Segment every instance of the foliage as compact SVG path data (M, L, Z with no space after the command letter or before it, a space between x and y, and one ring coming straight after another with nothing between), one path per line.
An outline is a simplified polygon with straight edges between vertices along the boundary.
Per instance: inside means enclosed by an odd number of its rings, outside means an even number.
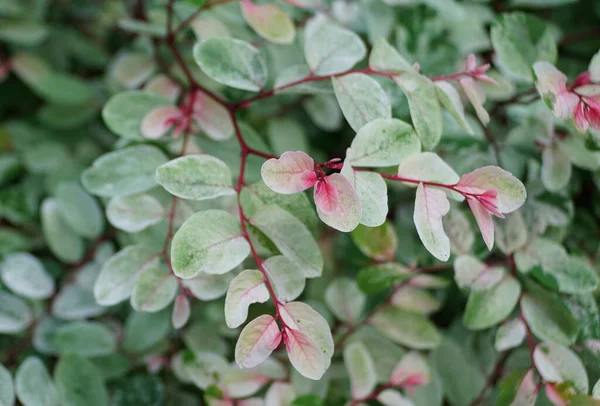
M600 149L600 6L593 0L127 0L0 0L0 401L0 405L49 406L190 406L495 405L600 405L599 219Z

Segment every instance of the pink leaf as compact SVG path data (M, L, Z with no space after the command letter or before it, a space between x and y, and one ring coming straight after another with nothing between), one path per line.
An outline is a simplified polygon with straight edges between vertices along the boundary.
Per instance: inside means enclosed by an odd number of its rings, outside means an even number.
M162 106L149 111L141 122L141 132L144 137L150 139L158 139L165 135L183 116L182 112L178 107L172 106Z
M237 364L242 368L251 368L256 366L263 362L280 344L282 336L276 321L271 315L262 315L247 324L240 334L235 350L235 359Z
M546 383L545 388L546 395L550 402L556 406L567 406L567 402L560 394L556 389L552 383Z
M267 186L277 193L286 194L293 194L307 189L311 187L317 182L317 178L314 172L314 162L312 158L304 152L298 151L289 151L282 154L280 158L274 158L270 159L264 163L261 169L261 173L263 180Z
M441 261L447 261L450 255L450 242L443 228L442 217L447 214L450 208L450 204L444 191L427 187L421 182L417 189L415 203L415 208L413 218L419 237L429 252Z
M417 352L410 352L405 355L395 367L390 378L390 383L395 386L410 390L411 389L429 383L431 379L429 367L426 360Z
M190 304L188 298L183 294L179 294L175 301L173 309L172 318L172 324L175 329L178 329L184 326L187 322L189 318L190 314Z
M324 202L325 199L317 195L317 191L315 191L315 200L317 208L317 212L321 220L331 227L343 232L348 232L354 230L358 225L361 219L362 213L360 198L346 177L338 173L327 176L327 195L332 194L331 189L335 190L337 202L337 205L330 211L325 211L331 208L333 199L328 199L328 202Z
M175 103L181 92L181 88L178 83L175 82L166 75L160 74L151 79L144 87L143 90L147 92L151 92L159 94L163 96L168 100Z
M478 201L474 199L468 199L468 204L472 211L481 232L485 243L489 250L491 251L493 247L494 241L494 224L490 212Z
M326 214L330 214L337 209L339 200L338 195L338 191L326 178L317 182L315 187L314 194L315 203L319 210Z
M291 364L303 375L308 378L316 380L321 378L326 369L325 365L326 363L324 355L314 341L302 331L290 328L285 328L284 340Z
M536 385L534 381L534 372L531 368L525 375L517 392L514 399L512 404L516 405L529 406L533 406L536 402L537 394L537 390Z

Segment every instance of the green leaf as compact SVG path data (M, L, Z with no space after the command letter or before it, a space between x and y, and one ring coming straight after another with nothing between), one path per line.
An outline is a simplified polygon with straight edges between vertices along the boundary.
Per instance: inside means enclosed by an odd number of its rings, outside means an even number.
M395 290L395 291L391 298L391 302L393 305L408 311L425 315L437 312L442 306L442 302L436 298L433 294L423 289L407 285L406 286L402 286Z
M0 264L0 271L3 283L14 292L22 296L33 299L47 299L54 293L55 287L54 281L45 269L42 263L35 257L28 253L14 253L6 256Z
M156 186L155 174L156 168L168 161L166 155L156 147L145 145L137 145L105 154L95 160L92 166L84 171L82 175L82 182L84 186L90 193L104 197L125 196L143 192Z
M366 303L366 295L360 291L354 280L345 277L335 279L330 283L325 291L325 302L334 315L339 319L350 325L356 324L363 313Z
M192 278L202 272L213 274L222 274L228 272L242 262L250 252L249 244L243 236L239 222L229 213L219 210L207 210L196 214L188 219L176 233L172 241L171 250L172 265L176 276L186 279Z
M125 52L118 53L111 63L108 69L108 73L109 77L112 81L117 83L120 88L131 89L138 88L150 78L156 67L156 64L152 56L141 52ZM142 23L137 23L134 28L150 26Z
M343 28L332 22L322 14L318 14L310 19L305 26L304 35L304 52L306 60L313 74L322 75L328 75L348 70L365 57L366 53L366 48L360 37L350 30ZM327 41L322 40L327 37Z
M0 333L5 333L10 334L19 332L25 329L33 320L33 316L31 310L25 301L9 293L0 291Z
M385 222L377 227L371 227L359 226L350 234L353 241L363 254L372 259L379 261L393 261L398 246L398 238L394 229L390 222Z
M297 298L304 290L306 281L303 270L298 265L288 258L281 255L269 258L263 262L263 267L267 274L273 286L278 299L284 301L291 301Z
M141 271L151 264L156 255L155 253L145 247L136 245L132 245L124 248L105 262L95 283L94 288L94 296L99 304L105 306L115 305L127 299L131 294L135 284L136 279Z
M360 399L369 395L375 387L377 378L374 363L366 347L360 340L347 345L344 349L343 355L346 369L350 377L352 398L355 399Z
M450 209L450 205L445 192L437 189L425 186L421 182L417 189L415 201L413 219L418 234L423 244L432 255L441 261L447 261L450 255L450 242L443 228L442 217L447 214Z
M473 330L480 330L489 328L499 323L507 317L508 317L516 305L519 299L521 291L521 285L514 277L507 276L499 283L490 288L472 292L469 296L463 320L466 327Z
M394 48L383 38L380 38L375 41L369 57L369 67L376 71L380 71L396 73L411 71L413 66Z
M159 201L151 195L144 194L139 195L121 196L113 197L108 203L106 210L106 215L108 220L113 226L126 232L135 233L143 230L162 221L165 215L165 210Z
M106 406L109 400L107 391L104 385L103 379L99 372L90 361L77 354L66 354L60 358L54 372L54 378L60 394L62 405L67 406Z
M302 125L294 120L289 118L281 118L277 119L268 120L267 127L267 136L272 149L276 155L280 155L287 151L302 151L308 153L309 149L307 135Z
M66 352L79 354L85 356L107 355L115 351L116 347L116 339L111 331L103 325L97 322L75 321L63 325L57 328L53 336L53 343L59 352Z
M80 235L87 238L94 238L99 236L102 232L104 228L104 220L100 206L96 200L83 190L78 184L72 182L66 183L60 184L56 190L56 198L62 216L69 225Z
M171 304L177 293L179 285L175 276L171 274L165 263L157 257L146 266L142 270L135 283L131 297L131 305L134 310L145 312L155 312L163 309Z
M15 379L15 386L16 394L20 402L26 406L59 406L59 401L57 389L43 362L38 358L34 356L30 356L23 361L16 372Z
M501 64L513 73L524 79L532 81L532 65L539 60L554 63L557 57L557 47L555 38L546 22L532 15L520 12L500 14L492 25L491 34L492 45Z
M171 330L171 313L170 309L165 309L161 311L152 313L142 312L132 312L126 320L123 344L123 349L127 352L138 354L143 353L148 350L157 345L160 341L164 339Z
M495 225L495 243L501 251L507 255L516 251L524 246L528 241L528 232L526 223L520 210L506 215L506 218L502 221L498 221Z
M527 287L528 293L524 294L521 300L521 310L526 321L532 332L541 340L553 341L560 344L568 346L573 344L577 337L580 328L577 322L562 302L554 295L530 283Z
M392 116L390 99L387 94L376 80L364 74L358 73L344 76L332 79L333 88L340 107L349 124L355 131L359 131L365 124L378 118L390 119Z
M473 135L474 133L467 120L464 113L464 107L457 91L450 83L443 81L438 81L434 83L437 96L440 102L452 116L460 126L462 128L469 134Z
M194 296L199 299L205 301L213 300L225 295L230 282L233 277L232 273L229 273L221 275L215 275L204 273L200 273L194 278L181 280L182 284L191 291Z
M426 77L417 73L411 72L406 72L401 75L393 78L407 96L410 110L411 118L417 134L424 148L430 150L434 148L440 140L442 133L442 115L437 92L435 85Z
M438 330L432 322L422 315L410 312L394 307L388 307L378 312L370 318L370 324L379 330L385 336L397 343L415 349L433 349L440 345L442 338Z
M52 253L60 260L67 263L74 263L80 260L84 253L84 243L82 239L68 224L62 216L59 203L56 199L50 198L46 198L43 202L41 208L41 219L44 236Z
M536 369L545 381L554 383L569 382L580 392L587 394L589 390L589 382L586 370L583 364L576 354L568 348L552 342L545 342L537 345L533 354Z
M319 94L305 100L302 104L306 112L315 125L324 131L331 132L339 130L342 127L343 117L341 110L337 101L333 95Z
M231 172L225 163L219 159L208 155L189 155L169 161L156 169L156 181L169 192L174 195L181 198L193 200L202 200L211 199L222 196L236 195L234 188L233 190Z
M58 318L66 320L76 320L90 318L103 314L107 309L97 303L95 298L93 292L81 287L76 284L69 284L64 286L52 302L52 314Z
M281 7L274 3L258 5L249 0L245 0L240 3L243 16L248 23L254 30L257 34L271 42L279 44L291 44L295 38L295 27L293 22Z
M256 227L272 240L281 253L297 264L303 271L307 278L317 277L321 275L323 268L323 260L320 249L315 240L306 227L296 218L280 207L272 205L264 205L257 209L253 216L250 218L249 222Z
M368 294L374 294L382 291L394 285L394 283L404 281L413 275L405 266L395 263L387 263L385 264L375 265L361 270L357 276L357 283L362 291Z
M160 406L165 404L166 392L165 386L158 375L151 375L148 373L139 373L119 381L118 385L111 397L111 406Z
M195 61L206 74L212 79L227 86L250 91L259 91L264 87L267 79L267 66L264 58L260 51L245 41L223 37L213 37L201 42L195 46L193 52Z
M8 406L12 406L15 400L15 396L12 377L10 373L4 366L0 364L0 404Z
M107 127L116 134L126 139L135 139L139 140L144 139L141 133L141 124L144 117L153 109L169 104L169 101L161 95L152 92L132 91L128 91L118 93L110 98L103 108L102 112L102 116Z
M34 47L41 44L48 37L48 30L46 26L38 22L34 21L20 20L22 21L9 21L5 20L0 23L0 40L19 46L30 47Z
M447 400L453 405L470 405L476 398L485 384L485 378L482 373L479 366L474 360L468 357L466 352L450 338L445 338L437 349L432 354L432 363L435 370L439 373Z
M420 152L421 146L415 132L411 126L401 120L395 119L386 119L380 118L372 121L361 128L356 135L349 149L346 154L347 161L353 166L360 166L381 167L397 165L406 157Z
M311 72L309 67L305 65L292 65L279 72L275 80L274 88L281 88L289 84L290 86L277 92L278 93L284 93L305 94L309 95L318 94L329 94L333 92L330 83L327 81L311 81L304 83L299 83L292 86L291 84L295 83L311 75Z
M546 189L552 192L557 192L563 189L568 183L571 177L572 169L570 158L566 150L559 145L544 148L542 155L542 164L541 179Z

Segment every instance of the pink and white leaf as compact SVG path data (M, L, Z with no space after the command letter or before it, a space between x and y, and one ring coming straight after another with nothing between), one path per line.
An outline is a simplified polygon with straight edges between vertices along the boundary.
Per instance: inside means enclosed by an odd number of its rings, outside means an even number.
M442 261L447 261L450 255L450 242L443 228L442 217L448 213L450 206L447 196L443 191L431 188L420 183L417 189L415 203L415 208L413 218L419 237L428 251L438 259Z
M421 385L425 385L431 381L431 371L426 359L419 353L412 351L405 354L395 367L390 378L390 383L397 387L400 387L406 390L410 390Z
M489 122L490 118L488 113L483 106L486 100L485 93L483 89L473 78L469 77L459 79L459 82L468 98L474 108L477 115L482 124L486 127Z
M273 43L282 44L290 44L294 41L295 35L295 26L290 18L281 7L274 3L259 5L254 3L250 0L242 0L240 4L242 13L246 21L258 35Z
M537 397L538 392L536 383L534 381L534 370L530 368L525 375L518 389L514 399L511 404L515 405L524 406L531 406L535 405Z
M265 284L263 274L257 270L244 270L239 274L230 282L225 301L225 317L228 327L232 328L236 328L243 324L247 318L249 306L253 303L263 303L269 300L269 292Z
M545 390L546 396L551 403L556 406L567 406L568 404L567 400L564 399L553 384L551 383L546 383L545 386Z
M273 158L266 161L261 168L261 172L262 178L266 185L274 191L283 194L291 194L303 191L313 186L318 180L314 171L314 160L307 154L300 151L289 151L284 153L278 158Z
M483 238L488 250L492 250L494 243L494 223L491 216L490 212L478 201L474 199L468 199L467 201L475 218Z
M143 89L145 91L159 94L163 96L168 100L174 103L178 98L181 93L181 88L179 84L167 76L163 74L159 74L146 83Z
M369 395L375 387L377 382L377 375L374 362L365 345L360 341L355 341L345 347L343 353L344 363L350 378L352 397L354 399L360 399Z
M377 397L378 401L385 406L414 406L414 403L408 398L404 396L397 391L392 389L386 389L380 393Z
M271 386L267 392L265 398L265 406L291 406L296 396L294 388L290 383L280 382L274 382Z
M262 363L279 345L282 338L282 334L275 319L269 315L262 315L248 323L241 332L236 345L235 352L235 359L237 364L242 368L252 368Z
M328 188L335 190L334 194L330 192L326 194L322 191L323 196L317 196L317 189L315 189L315 200L318 214L321 220L328 225L342 232L349 232L355 229L360 222L362 215L362 210L359 196L346 177L338 173L334 173L321 182L326 182ZM331 210L332 203L332 199L322 197L330 194L337 195L337 205Z
M339 194L336 188L332 183L327 181L328 178L324 178L324 179L317 182L314 191L314 199L316 205L320 211L326 214L330 214L335 211L338 207L339 201Z
M536 87L539 93L552 110L555 116L564 120L570 117L579 100L577 96L567 90L567 77L561 72L548 62L541 61L534 63L533 68L536 79Z
M327 368L327 362L323 353L315 341L302 331L290 328L285 328L284 340L290 361L296 370L309 379L318 380L323 376Z
M187 322L190 316L190 304L185 294L179 294L176 299L174 305L172 315L172 324L175 329L179 329L183 327Z
M162 137L183 118L183 113L177 106L162 106L154 109L147 113L143 119L141 125L141 133L145 138L152 139L157 139Z
M219 103L201 91L196 91L192 112L192 117L205 134L210 138L217 141L221 141L229 139L234 133L234 128L228 110Z

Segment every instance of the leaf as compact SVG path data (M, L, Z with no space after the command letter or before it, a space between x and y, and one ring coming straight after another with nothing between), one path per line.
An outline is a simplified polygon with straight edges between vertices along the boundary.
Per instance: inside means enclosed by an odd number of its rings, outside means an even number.
M475 291L470 294L463 319L465 326L472 330L480 330L489 328L497 324L508 317L518 302L521 292L521 285L516 279L510 276L506 276L501 282L487 289Z
M265 398L264 402L264 406L292 406L295 396L294 386L291 384L283 382L274 382L271 386L267 392ZM260 405L247 405L250 406L263 406L259 404Z
M334 345L331 331L327 322L322 316L308 305L300 302L290 302L280 308L280 314L285 327L284 340L290 361L296 370L305 377L314 380L320 379L329 367L334 350Z
M263 56L259 50L245 41L223 37L213 37L198 43L193 50L194 59L205 74L215 81L230 87L251 91L259 91L265 86L267 75L267 66Z
M389 382L397 387L401 387L409 391L420 386L427 385L431 380L431 371L426 359L416 351L412 351L405 354L399 362L395 366L390 378Z
M116 388L112 394L111 400L112 406L127 406L131 405L144 406L158 406L166 402L166 389L161 377L157 375L148 373L137 373L119 381Z
M359 289L353 279L343 277L335 279L330 283L325 291L325 302L334 315L339 319L350 325L357 323L363 312L366 304L366 296Z
M5 256L3 260L0 264L0 271L2 280L6 286L14 292L22 296L33 299L47 299L55 292L55 282L47 272L41 262L35 257L28 253L14 253Z
M295 38L295 27L289 16L277 5L273 3L262 5L258 5L249 0L243 0L240 4L243 15L246 21L253 29L257 34L271 42L279 44L291 44Z
M175 329L179 329L183 327L188 321L191 313L190 302L185 294L179 294L176 299L174 304L172 316L172 324Z
M417 189L415 204L415 209L413 219L420 238L427 250L438 259L442 261L447 261L450 255L450 242L444 231L442 221L442 217L447 214L450 208L449 202L444 192L439 190L429 188L420 183Z
M105 406L109 401L108 394L101 375L91 362L79 355L75 354L66 354L60 358L54 372L54 376L63 404L71 406Z
M379 330L385 336L397 343L401 345L416 349L432 349L437 347L440 343L442 339L440 334L434 324L422 315L410 312L394 307L388 307L380 311L370 318L370 324Z
M361 208L361 216L360 223L369 227L377 227L382 225L387 217L388 211L388 199L387 186L382 176L374 172L355 171L349 164L345 164L340 173L347 178L359 197Z
M83 288L74 283L63 286L61 290L52 302L52 314L60 319L69 320L79 320L94 317L103 314L107 309L97 303L95 298L93 292Z
M163 106L153 109L144 116L141 125L141 133L144 138L152 140L159 139L170 133L174 136L178 133L179 129L176 125L184 116L182 111L178 107L169 105L170 106Z
M170 309L165 309L161 311L152 313L144 312L131 312L126 320L125 325L124 338L122 344L122 348L128 353L139 354L149 350L161 342L171 330Z
M141 125L144 118L151 110L169 104L169 101L161 95L152 92L132 91L128 91L118 93L111 97L104 106L102 112L103 119L107 127L115 134L126 139L143 139L141 132Z
M273 151L276 155L281 155L287 151L302 151L307 152L309 151L308 138L305 129L301 124L290 118L275 118L267 122L267 137L270 145Z
M491 31L491 38L493 47L497 54L499 61L512 73L524 79L532 81L532 65L538 61L547 61L554 64L557 56L557 47L555 38L546 22L532 15L520 12L500 14L493 23Z
M316 185L314 196L318 215L322 221L331 227L343 232L349 232L355 229L358 225L361 219L362 211L359 198L356 192L346 177L338 173L328 175L325 181ZM332 211L325 210L326 206L322 206L319 194L320 186L324 187L328 187L335 190L337 201Z
M248 270L243 271L239 274L230 282L225 301L225 319L229 328L236 328L242 325L247 319L249 306L253 303L263 303L269 300L270 295L261 272L257 270Z
M444 161L436 154L430 152L422 152L407 157L399 164L397 176L410 179L413 182L403 182L409 186L417 186L419 182L427 182L444 184L449 185L455 185L460 179L457 173ZM448 196L459 201L465 200L463 196L456 192L443 189ZM432 188L432 186L427 187Z
M25 301L9 293L0 291L0 333L5 334L17 333L24 330L33 320L33 316L31 310Z
M63 325L57 328L53 335L53 342L59 352L66 352L79 354L85 356L91 356L106 355L115 351L116 347L116 340L112 332L102 324L95 322L79 321L75 321Z
M104 230L104 220L100 206L96 200L82 189L78 184L71 182L64 182L59 184L56 190L56 199L61 215L68 224L74 230L80 235L87 238L94 238L99 236Z
M303 270L295 263L285 256L279 255L267 259L263 263L263 268L267 274L275 291L276 297L282 301L291 301L297 298L304 290L306 281Z
M272 240L275 245L282 254L294 262L303 270L305 277L310 278L317 277L321 275L323 268L323 260L320 249L313 237L305 226L293 216L286 211L274 205L264 205L256 210L249 222L256 227Z
M343 117L342 112L337 101L333 95L325 94L321 94L308 98L302 102L302 105L307 114L315 125L323 131L331 132L338 131L341 127L343 123Z
M562 190L568 183L571 177L572 168L570 158L565 149L558 145L547 147L543 149L542 156L542 164L541 179L547 190L554 192Z
M1 404L9 406L13 405L15 400L15 396L13 384L12 377L10 373L4 366L0 364L0 400Z
M506 377L500 384L500 390L497 402L498 406L508 406L512 404L517 404L525 406L532 406L536 404L536 401L538 392L537 385L534 381L534 370L532 369L526 370L518 369Z
M455 405L470 405L477 397L481 390L485 385L485 378L482 373L479 366L474 360L469 358L464 350L450 338L445 338L441 344L432 354L432 360L433 368L439 373L443 386L445 394L450 404ZM461 371L460 375L456 371Z
M299 192L311 187L316 183L317 179L314 170L314 160L306 153L299 151L289 151L283 153L280 158L272 158L266 161L262 166L261 171L261 175L264 182L269 188L278 193L285 194L291 194Z
M575 342L579 329L579 325L561 301L555 296L537 287L533 289L529 286L529 293L524 294L521 300L521 310L526 321L531 331L540 339L552 341L566 346L571 345Z
M108 220L114 227L130 233L135 233L143 230L162 221L165 215L165 210L159 201L151 195L145 194L122 196L113 197L108 203L106 209L106 215Z
M182 284L191 291L194 296L199 299L204 301L208 301L216 299L224 295L228 289L229 283L233 276L230 273L221 275L214 275L205 273L201 273L193 278L180 280Z
M260 364L279 346L282 336L276 321L271 315L262 315L248 323L241 332L236 345L235 352L235 359L237 364L243 368L252 368Z
M441 308L442 304L437 298L427 291L408 285L406 286L402 286L395 290L395 291L391 298L391 303L395 306L411 312L426 315L436 312Z
M133 290L137 278L139 274L143 269L151 264L156 255L155 253L145 247L136 245L126 247L108 259L103 265L99 275L94 285L94 295L99 305L108 306L117 304L129 298Z
M353 166L383 167L397 165L405 158L409 156L420 152L421 146L415 132L411 126L400 120L379 118L368 123L359 130L346 154L346 161Z
M226 212L219 210L207 210L195 214L187 220L176 233L172 241L171 250L172 265L176 276L186 279L192 278L202 272L214 274L224 274L238 265L247 257L250 252L249 244L243 236L239 223L233 216Z
M503 253L508 254L512 253L523 247L528 242L528 232L526 223L520 211L517 211L506 215L503 221L496 222L495 227L495 240L498 247Z
M179 285L175 276L171 274L169 270L163 262L159 258L155 258L141 270L141 272L135 282L131 297L131 306L135 311L148 312L154 312L159 311L170 305L177 293Z
M533 354L536 369L545 381L555 383L568 382L574 386L577 391L587 394L589 390L589 383L587 373L585 367L575 353L566 347L552 342L545 342L537 345Z
M304 52L306 60L313 74L322 75L328 75L348 70L365 57L366 53L366 48L360 37L350 30L341 27L329 21L326 17L321 14L317 14L308 21L305 27L304 34ZM322 40L327 37L327 41Z
M396 73L411 71L413 66L393 47L383 38L378 38L374 43L374 44L369 57L369 67L376 71L380 71Z
M435 83L437 96L440 102L452 116L456 121L468 134L472 135L475 133L467 121L464 112L464 107L457 91L451 84L445 81L437 81Z
M360 226L355 229L351 234L352 241L360 250L364 254L368 257L377 261L393 261L398 245L398 238L394 229L390 222L385 222L377 227L370 227Z
M139 87L150 78L156 68L156 64L152 56L139 52L124 52L117 55L109 67L108 71L109 77L121 87L127 89L134 89ZM134 28L142 27L147 29L150 25L142 26L138 23ZM132 24L128 25L133 28Z
M59 406L59 401L57 389L43 362L38 358L34 356L30 356L22 362L17 371L15 377L15 388L16 394L20 402L26 406Z
M222 196L236 195L234 188L233 190L231 172L225 163L219 159L208 155L188 155L170 161L160 166L156 170L156 181L170 193L175 196L186 199L195 200L202 200L211 199Z
M200 389L205 390L219 382L229 367L226 360L222 356L206 352L190 354L184 359L183 368L189 380Z
M452 210L443 219L444 230L445 230L450 240L450 244L451 252L457 255L463 255L471 252L476 238L468 218L462 210Z
M376 383L376 375L374 363L365 345L362 342L358 341L349 344L345 347L343 353L345 366L350 378L352 394L352 399L359 399L367 396L374 390Z
M413 404L410 400L395 390L391 389L386 389L377 396L377 400L385 406L408 405Z
M84 244L82 239L67 223L61 215L59 202L53 198L46 198L43 202L41 208L41 218L43 234L50 250L57 258L66 263L74 263L80 260L84 253Z
M39 45L47 38L49 31L47 27L36 21L30 21L24 20L18 21L11 21L3 20L0 26L0 39L6 42L19 46L30 47L34 47Z
M156 186L155 175L155 169L169 160L164 153L155 147L147 145L139 145L108 153L95 160L92 166L84 171L82 175L82 182L87 191L98 196L107 197L134 195L148 190Z
M466 255L461 255L456 259L454 264L455 274L455 279L458 286L463 289L468 288L474 291L489 290L501 281L505 274L505 270L500 267L489 267L474 257Z
M401 75L393 78L407 96L410 110L411 118L417 134L424 148L429 150L434 148L438 143L442 134L442 115L435 85L426 77L414 72L406 72Z
M403 281L411 277L412 275L408 268L396 263L387 263L385 264L375 265L361 270L358 274L356 280L359 287L362 291L368 294L374 294L382 291L394 285L394 283Z
M364 74L359 73L332 78L333 89L341 109L349 124L355 131L359 131L365 124L378 118L390 119L392 117L391 110L391 104L387 94L376 80Z
M204 92L197 90L195 96L195 101L193 114L193 118L207 136L216 141L223 141L231 138L234 133L234 129L232 121L228 111L224 106Z

